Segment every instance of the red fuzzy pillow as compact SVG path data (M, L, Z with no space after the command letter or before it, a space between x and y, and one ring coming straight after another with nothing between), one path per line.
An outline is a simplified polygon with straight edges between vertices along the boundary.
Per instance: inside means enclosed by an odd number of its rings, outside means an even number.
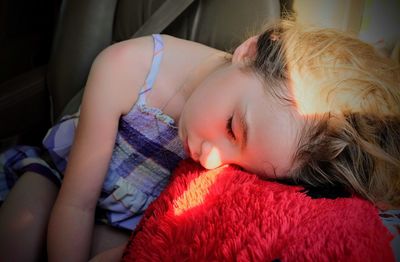
M330 199L324 198L314 199L303 192L302 187L285 185L278 183L263 181L255 176L232 167L223 167L216 170L206 171L190 160L182 162L172 178L169 186L147 210L143 219L132 235L123 257L123 261L245 261L339 261L394 261L394 257L389 243L393 237L381 222L376 208L366 201L356 197Z

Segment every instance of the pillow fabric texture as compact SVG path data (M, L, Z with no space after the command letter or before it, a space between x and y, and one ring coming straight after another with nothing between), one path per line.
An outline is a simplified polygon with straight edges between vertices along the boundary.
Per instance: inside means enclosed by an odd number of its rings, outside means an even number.
M142 220L131 236L123 256L123 261L395 261L390 242L393 236L382 223L378 215L378 210L371 203L356 196L338 197L327 194L329 198L313 193L303 187L262 180L252 174L243 171L236 167L226 166L213 170L205 170L191 160L184 160L175 171L168 187L161 195L146 211Z

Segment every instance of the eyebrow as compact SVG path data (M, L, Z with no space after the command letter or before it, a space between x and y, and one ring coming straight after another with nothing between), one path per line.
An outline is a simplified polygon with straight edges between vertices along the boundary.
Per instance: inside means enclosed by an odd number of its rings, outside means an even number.
M241 150L242 150L246 147L248 138L248 125L246 120L247 106L244 106L244 109L239 111L238 113L239 123L241 127L240 129L242 134L241 138Z

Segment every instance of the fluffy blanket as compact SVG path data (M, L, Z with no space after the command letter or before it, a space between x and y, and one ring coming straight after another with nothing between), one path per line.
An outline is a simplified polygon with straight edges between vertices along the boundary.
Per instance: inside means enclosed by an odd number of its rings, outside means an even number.
M123 256L123 261L306 261L395 261L390 244L393 237L380 220L377 209L369 203L355 196L327 198L317 194L313 194L301 187L260 180L255 176L230 166L210 171L204 170L193 162L188 160L181 163L171 180L170 185L148 209L143 219L132 235Z

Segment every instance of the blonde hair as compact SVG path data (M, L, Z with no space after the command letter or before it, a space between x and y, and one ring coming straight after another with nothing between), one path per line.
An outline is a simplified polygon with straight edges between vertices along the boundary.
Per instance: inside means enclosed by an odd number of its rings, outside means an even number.
M349 191L356 193L382 207L383 203L390 207L400 207L400 72L399 65L387 58L382 56L370 45L361 41L350 35L336 30L306 27L291 20L284 20L271 25L259 36L257 56L251 66L268 81L276 84L268 85L268 90L282 101L294 107L306 120L306 124L300 135L298 148L293 157L293 165L288 174L295 182L317 187L341 185Z

